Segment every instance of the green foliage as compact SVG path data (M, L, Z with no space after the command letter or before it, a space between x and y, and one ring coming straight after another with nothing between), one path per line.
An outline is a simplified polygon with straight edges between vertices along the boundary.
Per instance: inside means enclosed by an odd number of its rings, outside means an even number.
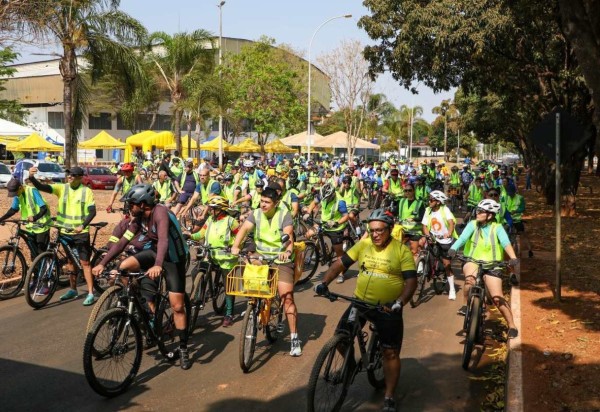
M18 123L22 123L24 118L29 112L21 106L20 103L14 100L0 99L0 117L7 120ZM11 67L7 67L7 64L12 63L18 55L9 48L0 49L0 91L6 90L4 84L8 79L8 78L13 76L15 69Z
M222 69L224 86L228 96L230 114L237 118L243 118L250 119L253 123L253 130L259 133L259 144L263 145L267 136L272 133L282 136L305 129L306 104L305 87L301 81L303 68L300 64L289 60L286 52L275 48L273 39L263 38L257 42L243 47L239 54L225 54Z

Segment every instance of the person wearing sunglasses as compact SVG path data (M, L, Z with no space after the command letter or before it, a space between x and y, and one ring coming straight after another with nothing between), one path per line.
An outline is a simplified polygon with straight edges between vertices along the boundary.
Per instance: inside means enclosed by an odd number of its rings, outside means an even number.
M364 314L367 319L374 324L379 334L383 357L385 385L384 411L396 411L396 404L394 394L400 374L401 367L400 354L403 338L403 308L410 300L416 289L417 284L415 264L409 249L399 241L393 238L391 233L394 225L394 218L383 209L375 209L368 218L368 229L369 237L359 241L339 259L334 261L323 277L322 283L317 284L314 290L319 295L328 295L328 286L338 274L347 271L354 263L359 262L359 272L353 296L369 304L384 304L389 309L385 312L369 311ZM349 329L348 319L352 305L345 312L339 322L337 329ZM343 348L337 348L343 352ZM352 368L356 365L348 365Z
M448 300L456 300L456 295L454 281L454 276L451 267L451 260L447 253L454 241L458 236L455 230L456 220L450 209L444 204L448 199L444 193L438 190L433 190L429 196L429 205L426 209L422 221L422 231L425 236L429 235L433 236L442 249L442 260L446 272L449 289ZM420 241L420 247L424 248L426 240L424 236Z
M505 251L510 259L509 264L514 267L519 262L507 234L502 225L496 222L496 214L500 212L501 208L499 203L492 199L484 199L478 205L476 211L476 219L469 222L458 239L449 250L449 256L454 257L459 249L464 246L464 255L473 259L493 262L503 260ZM484 269L484 281L488 292L496 306L507 321L508 327L507 337L511 339L516 338L518 334L510 307L504 296L502 289L502 270L498 270L491 265ZM465 283L463 291L465 302L467 301L469 292L475 281L478 269L478 264L468 261L463 267L463 272L465 276ZM464 316L466 312L466 306L463 306L457 313Z
M421 222L425 213L425 206L423 202L415 198L415 190L413 184L406 184L404 191L405 197L399 200L398 216L403 228L405 232L406 238L409 242L411 251L416 263L419 253L419 241L422 236L422 229Z
M507 208L498 188L491 188L486 194L486 198L498 202L500 206L500 210L497 212L495 217L498 224L499 223L511 227L513 224L513 220L511 215Z

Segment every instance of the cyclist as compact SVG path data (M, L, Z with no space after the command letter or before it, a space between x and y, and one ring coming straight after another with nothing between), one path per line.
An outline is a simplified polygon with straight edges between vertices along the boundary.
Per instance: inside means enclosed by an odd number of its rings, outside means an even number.
M425 202L428 200L430 191L428 187L425 184L426 180L427 179L423 176L420 175L416 177L414 189L415 191L415 198L418 200ZM414 168L411 173L415 172Z
M247 194L241 197L234 202L233 202L232 206L235 206L240 203L246 202L250 202L250 209L255 210L260 206L260 202L261 194L265 184L263 180L256 180L254 189Z
M395 168L390 170L390 178L385 181L382 191L387 194L388 193L394 197L398 197L403 196L403 189L401 180L399 177L399 171Z
M518 261L508 237L502 225L495 221L495 216L500 210L500 204L493 199L484 199L478 205L476 211L476 219L469 222L463 231L460 237L452 246L448 252L451 257L455 256L458 249L465 246L464 255L473 259L493 262L503 260L504 252L508 254L511 266L515 266ZM506 336L510 339L516 338L518 334L510 308L503 295L502 288L501 270L497 270L491 265L484 268L484 281L487 289L495 305L506 319L509 328ZM469 291L474 283L478 269L478 265L472 262L467 262L463 267L463 272L465 276L464 296L466 302ZM462 315L466 315L466 305L457 312Z
M334 187L329 184L325 184L321 189L319 193L312 202L303 218L305 221L309 219L314 208L319 205L321 209L321 221L323 225L323 231L330 236L333 248L336 254L337 258L341 257L343 253L343 234L349 218L346 202L342 199L336 197L336 192ZM315 234L317 227L307 230L305 235L307 239L311 237ZM337 283L343 283L345 279L342 273L337 277Z
M525 199L519 194L518 194L514 185L509 185L506 190L507 194L506 202L507 210L511 216L513 224L521 240L527 247L529 259L534 256L531 244L525 232L525 228L522 220L522 216L525 210Z
M293 241L285 244L281 241L282 235L286 234L293 240L293 222L290 212L278 206L280 199L275 189L268 187L261 192L260 208L253 211L241 226L231 249L231 254L235 256L239 255L240 246L247 235L252 232L254 241L256 245L256 254L271 258L276 257L279 271L278 291L284 308L290 331L291 345L290 355L295 357L302 355L301 342L298 337L297 328L297 310L294 300L293 292L294 284Z
M174 191L173 193L171 182L168 178L166 171L162 170L158 174L158 179L152 184L159 196L159 202L168 206L169 206L174 198Z
M449 208L444 204L448 199L444 193L438 190L430 192L429 201L429 207L426 208L422 221L422 230L424 235L432 235L440 246L442 250L442 261L444 265L447 277L449 288L449 300L456 300L456 295L454 281L454 276L451 267L451 260L448 256L447 253L456 238L458 237L455 230L456 220ZM421 247L425 246L426 239L423 237L420 242Z
M118 178L113 192L109 201L109 204L106 210L108 213L112 213L112 206L120 190L122 192L122 196L126 195L133 185L135 185L136 178L133 174L134 169L132 163L125 163L121 168L122 175Z
M354 227L360 229L358 218L360 210L360 200L361 198L360 193L357 188L351 188L351 178L348 176L344 176L342 179L342 185L338 192L338 199L341 199L345 201L348 212L349 220ZM360 232L358 232L358 237L360 237Z
M229 248L233 245L235 237L238 234L239 222L228 214L229 201L221 196L218 195L211 198L207 206L210 210L208 219L200 231L190 235L193 240L205 239L205 245L217 248ZM226 250L215 250L210 252L213 261L217 263L221 270L222 279L226 279L228 274L237 262L237 258L233 256ZM233 310L235 301L235 297L231 295L226 295L226 310L222 325L224 327L230 327L233 323Z
M77 250L89 293L83 303L84 307L94 304L93 281L90 263L91 251L89 231L89 225L96 215L96 208L94 200L93 191L82 184L82 180L84 172L81 167L74 167L67 171L69 183L63 184L43 184L36 179L37 167L31 167L29 178L31 182L38 190L58 196L57 222L65 228L60 231L71 239L73 247ZM78 294L76 286L77 274L73 262L69 261L65 266L65 272L69 273L71 289L61 296L59 300L67 300L76 298Z
M179 196L177 203L173 209L174 215L179 215L180 211L184 214L187 209L187 207L193 203L195 199L191 200L195 194L195 190L200 182L200 178L197 172L193 171L193 162L186 162L185 169L178 180L175 180L175 186L180 195ZM208 170L204 172L208 175Z
M417 262L419 251L419 241L422 236L421 220L422 222L425 212L425 206L423 202L415 198L415 190L413 185L407 184L404 189L405 197L399 200L398 216L403 228L404 232L410 232L405 235L410 243L410 249L416 262Z
M209 198L215 195L221 195L222 191L222 188L219 182L211 178L208 168L203 168L198 175L199 180L196 185L192 196L189 200L184 208L182 209L181 214L185 214L191 208L195 205L197 199L200 197L202 205L207 205ZM198 219L201 221L205 219L209 210L205 207Z
M459 170L457 166L452 166L451 170L451 174L449 175L447 181L448 179L449 188L452 189L456 189L459 195L461 192L461 179L460 175L457 170Z
M120 264L120 268L126 268L133 271L144 270L150 279L155 279L159 277L164 268L166 273L165 278L177 334L180 341L179 351L181 358L181 369L187 369L191 367L187 346L187 323L184 300L186 267L189 259L189 252L178 222L175 217L166 206L157 203L155 190L150 184L135 185L122 200L130 204L132 219L127 230L118 242L111 247L100 263L93 270L94 275L100 274L107 263L123 251L133 238L141 232L152 242L152 247L142 251L126 259Z
M32 238L35 249L31 250L31 260L33 260L38 254L46 249L49 242L49 228L45 226L50 219L50 213L47 204L39 192L36 188L24 185L16 178L12 178L7 184L7 196L13 199L11 206L7 212L0 218L0 223L4 221L20 211L22 220L26 220L30 222L25 225L24 231L28 237ZM34 226L33 222L37 223Z
M377 209L372 212L368 219L368 227L369 237L358 242L339 259L334 262L323 277L323 282L315 286L315 292L320 295L328 294L327 286L340 272L344 272L357 261L360 267L354 297L373 305L384 304L391 309L386 313L371 310L365 313L366 318L374 324L379 334L383 355L385 383L385 395L383 411L397 411L394 396L401 369L400 352L403 339L403 325L402 308L411 298L417 287L415 264L409 249L399 241L391 237L391 231L395 220L382 209ZM348 307L338 325L338 329L349 329L347 321L350 311ZM345 348L337 348L343 352Z
M481 177L476 177L469 187L468 191L466 192L467 206L467 216L472 214L473 210L474 210L481 200L483 200L484 194L482 186L482 181Z
M233 175L229 173L225 173L223 176L222 193L224 197L228 200L230 204L233 204L239 197L241 193L241 185L233 183Z

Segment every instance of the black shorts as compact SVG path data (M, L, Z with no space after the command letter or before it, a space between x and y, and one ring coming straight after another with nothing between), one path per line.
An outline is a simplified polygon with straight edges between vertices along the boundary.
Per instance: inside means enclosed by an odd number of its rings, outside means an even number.
M525 231L524 223L522 221L520 222L513 222L513 225L517 232L517 233L521 233Z
M451 243L447 244L442 244L438 242L438 244L440 247L441 253L441 257L444 259L452 259L448 256L448 252L449 250L456 240L457 239L453 239Z
M333 245L338 245L343 243L344 229L336 231L324 231L323 233L327 235L331 238L332 244Z
M176 293L185 293L186 260L181 261L177 263L164 261L163 266L165 273L166 286L168 291ZM154 266L156 257L156 251L150 250L145 250L134 255L140 266L140 269L144 271L149 269Z
M23 232L32 239L35 246L37 250L32 250L33 256L30 257L33 259L39 254L43 252L47 249L50 239L49 234L49 230L42 233L34 233L28 232L24 230Z
M368 319L375 327L379 335L382 349L396 349L400 351L403 340L403 323L402 310L398 313L385 313L375 310L362 311L361 323L362 327ZM351 326L347 321L352 305L350 305L341 318L336 329L342 329L351 331Z
M64 238L69 240L69 244L76 249L79 255L79 259L83 261L89 261L91 257L91 252L90 237L89 232L85 233L80 233L76 234L62 235Z

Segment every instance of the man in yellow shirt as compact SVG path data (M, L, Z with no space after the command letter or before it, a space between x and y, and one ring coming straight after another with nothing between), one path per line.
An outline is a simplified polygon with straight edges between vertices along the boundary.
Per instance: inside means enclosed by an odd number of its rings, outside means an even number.
M374 324L378 332L383 352L383 365L385 380L385 387L384 411L396 411L394 396L401 370L400 353L403 337L403 327L402 308L411 298L417 286L415 265L412 254L406 246L391 236L391 232L394 225L394 219L382 209L376 209L370 215L368 221L369 237L360 241L341 257L332 264L324 276L322 282L315 287L315 292L320 295L326 295L328 291L327 285L340 273L345 271L358 260L360 269L354 296L367 303L386 305L390 312L368 311L364 316ZM350 327L348 320L351 305L341 318L338 329L346 329Z

